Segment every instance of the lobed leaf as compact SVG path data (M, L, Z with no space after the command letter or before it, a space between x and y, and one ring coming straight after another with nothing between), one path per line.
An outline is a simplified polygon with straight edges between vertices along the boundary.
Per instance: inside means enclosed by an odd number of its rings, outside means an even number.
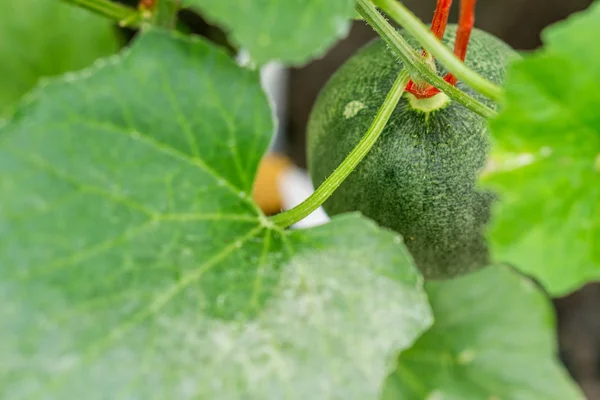
M434 312L435 322L431 330L426 333L408 350L401 354L396 371L389 378L383 399L428 400L500 399L505 400L545 400L583 399L582 395L556 360L556 342L553 318L548 298L529 280L506 267L494 266L457 279L441 282L427 282L426 289Z
M231 31L233 40L239 45L249 51L253 61L260 65L272 60L277 60L287 64L303 64L315 57L322 55L336 40L346 36L350 27L350 21L356 14L354 10L355 0L254 0L250 1L238 0L185 0L183 4L200 10L204 16Z
M313 398L376 399L398 352L409 346L432 321L420 278L399 238L356 215L335 219L331 224L305 231L282 231L271 225L254 204L250 195L259 160L269 144L275 126L257 72L241 69L222 51L200 39L188 39L152 29L141 36L124 55L100 62L93 68L41 87L0 132L0 383L0 399L89 399L300 399Z

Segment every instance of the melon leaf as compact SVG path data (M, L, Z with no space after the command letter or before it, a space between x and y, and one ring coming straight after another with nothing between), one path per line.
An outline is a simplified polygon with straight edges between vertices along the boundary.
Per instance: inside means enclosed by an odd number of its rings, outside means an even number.
M493 224L489 232L494 256L498 260L511 263L537 279L554 295L563 295L591 280L600 280L600 156L600 85L597 74L600 69L600 56L596 50L596 40L600 33L600 4L595 3L590 9L548 29L543 34L545 48L514 63L509 72L506 86L507 100L499 117L491 123L495 144L489 167L484 174L484 183L500 193L500 201L495 210Z
M494 266L450 281L426 283L426 289L435 315L435 324L411 348L400 355L397 370L389 377L383 399L388 400L402 399L407 400L437 399L444 400L483 399L522 400L569 400L583 399L582 395L556 360L556 342L553 317L548 299L529 279L504 266Z
M354 0L264 0L245 1L241 0L184 0L183 4L199 10L208 19L231 31L233 40L242 47L248 50L253 61L260 65L272 60L277 60L287 64L299 65L321 55L337 40L347 35L350 27L350 21L356 14L354 10Z
M116 30L109 21L84 10L66 4L56 0L19 0L19 1L0 1L0 67L0 115L6 114L8 109L19 98L33 87L41 77L61 74L68 71L80 69L90 64L98 58L112 54L118 49L119 43Z
M269 144L274 128L268 102L260 87L258 73L240 68L221 50L200 39L188 39L158 30L149 30L123 55L99 62L93 68L46 84L31 95L0 133L0 359L0 399L30 398L99 400L108 398L175 399L298 399L315 398L376 399L399 351L407 348L432 322L421 279L399 237L354 214L335 219L331 224L304 231L281 231L269 223L249 196L259 160Z

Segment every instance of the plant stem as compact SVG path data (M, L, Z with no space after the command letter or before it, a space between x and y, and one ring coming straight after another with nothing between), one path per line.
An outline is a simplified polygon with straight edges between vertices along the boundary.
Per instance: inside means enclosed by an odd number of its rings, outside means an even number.
M155 7L155 13L154 24L163 28L168 29L172 29L175 27L177 18L177 13L180 7L180 0L158 0L158 1Z
M456 35L454 54L463 62L466 58L467 50L471 34L474 27L475 17L476 0L461 0L458 29Z
M394 0L373 0L383 11L391 17L411 35L416 38L423 47L430 53L455 76L478 92L497 102L503 101L504 93L503 89L470 69L430 32L428 28L401 3Z
M63 0L63 1L89 10L109 18L119 21L134 21L138 19L137 16L139 13L136 9L129 7L107 0Z
M438 0L432 23L431 31L439 40L443 39L447 25L450 10L453 0Z
M413 79L417 79L421 78L445 93L450 97L474 112L486 118L495 118L496 112L449 83L432 71L422 58L398 32L394 27L389 24L383 16L379 13L370 0L357 0L357 10L368 24L372 27L389 46L392 52L398 56L403 62Z
M327 179L317 188L315 192L299 205L287 211L271 217L271 221L278 226L284 228L288 227L300 221L308 216L326 201L331 195L354 170L358 164L362 161L369 152L380 136L398 103L410 78L406 69L402 69L382 105L378 111L373 122L364 136L352 151Z

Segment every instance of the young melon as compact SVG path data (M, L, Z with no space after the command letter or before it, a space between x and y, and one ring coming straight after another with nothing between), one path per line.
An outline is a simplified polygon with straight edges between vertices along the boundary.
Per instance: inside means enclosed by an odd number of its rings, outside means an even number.
M458 103L447 99L443 94L428 100L417 100L405 93L375 146L357 168L323 205L329 216L357 210L382 225L400 233L425 277L431 279L446 279L481 268L488 263L488 251L484 236L494 195L477 188L476 179L484 165L490 144L486 120ZM320 185L344 159L368 129L403 65L380 40L375 40L363 48L337 71L321 92L311 114L308 129L308 160L310 173L315 185ZM517 54L506 44L481 30L473 30L466 60L468 66L498 85L504 81L506 65ZM495 106L459 81L458 87L489 106ZM456 26L449 26L444 41L450 47L454 41ZM438 64L438 73L445 74L446 70ZM417 41L411 40L411 45L418 49Z

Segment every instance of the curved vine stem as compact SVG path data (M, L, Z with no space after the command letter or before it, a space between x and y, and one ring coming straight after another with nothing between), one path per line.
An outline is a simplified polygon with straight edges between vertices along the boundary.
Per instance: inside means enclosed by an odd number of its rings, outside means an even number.
M430 53L455 76L481 94L497 102L501 102L504 96L504 92L502 88L486 79L469 68L458 58L440 41L434 36L424 24L401 3L395 0L373 0L375 4L391 17L411 35L416 38L423 47Z
M404 68L398 76L377 113L374 120L366 133L352 151L327 179L317 188L315 192L299 205L289 210L276 215L270 218L273 223L282 228L286 228L300 221L308 216L325 202L365 157L379 138L404 92L410 78L408 71Z
M413 79L416 77L420 78L444 92L450 97L474 112L486 118L492 118L496 115L495 111L475 99L449 83L435 73L425 62L422 56L413 49L410 45L398 32L394 27L390 25L382 15L377 10L370 0L357 0L357 10L365 20L379 35L389 46L391 51L401 59Z

